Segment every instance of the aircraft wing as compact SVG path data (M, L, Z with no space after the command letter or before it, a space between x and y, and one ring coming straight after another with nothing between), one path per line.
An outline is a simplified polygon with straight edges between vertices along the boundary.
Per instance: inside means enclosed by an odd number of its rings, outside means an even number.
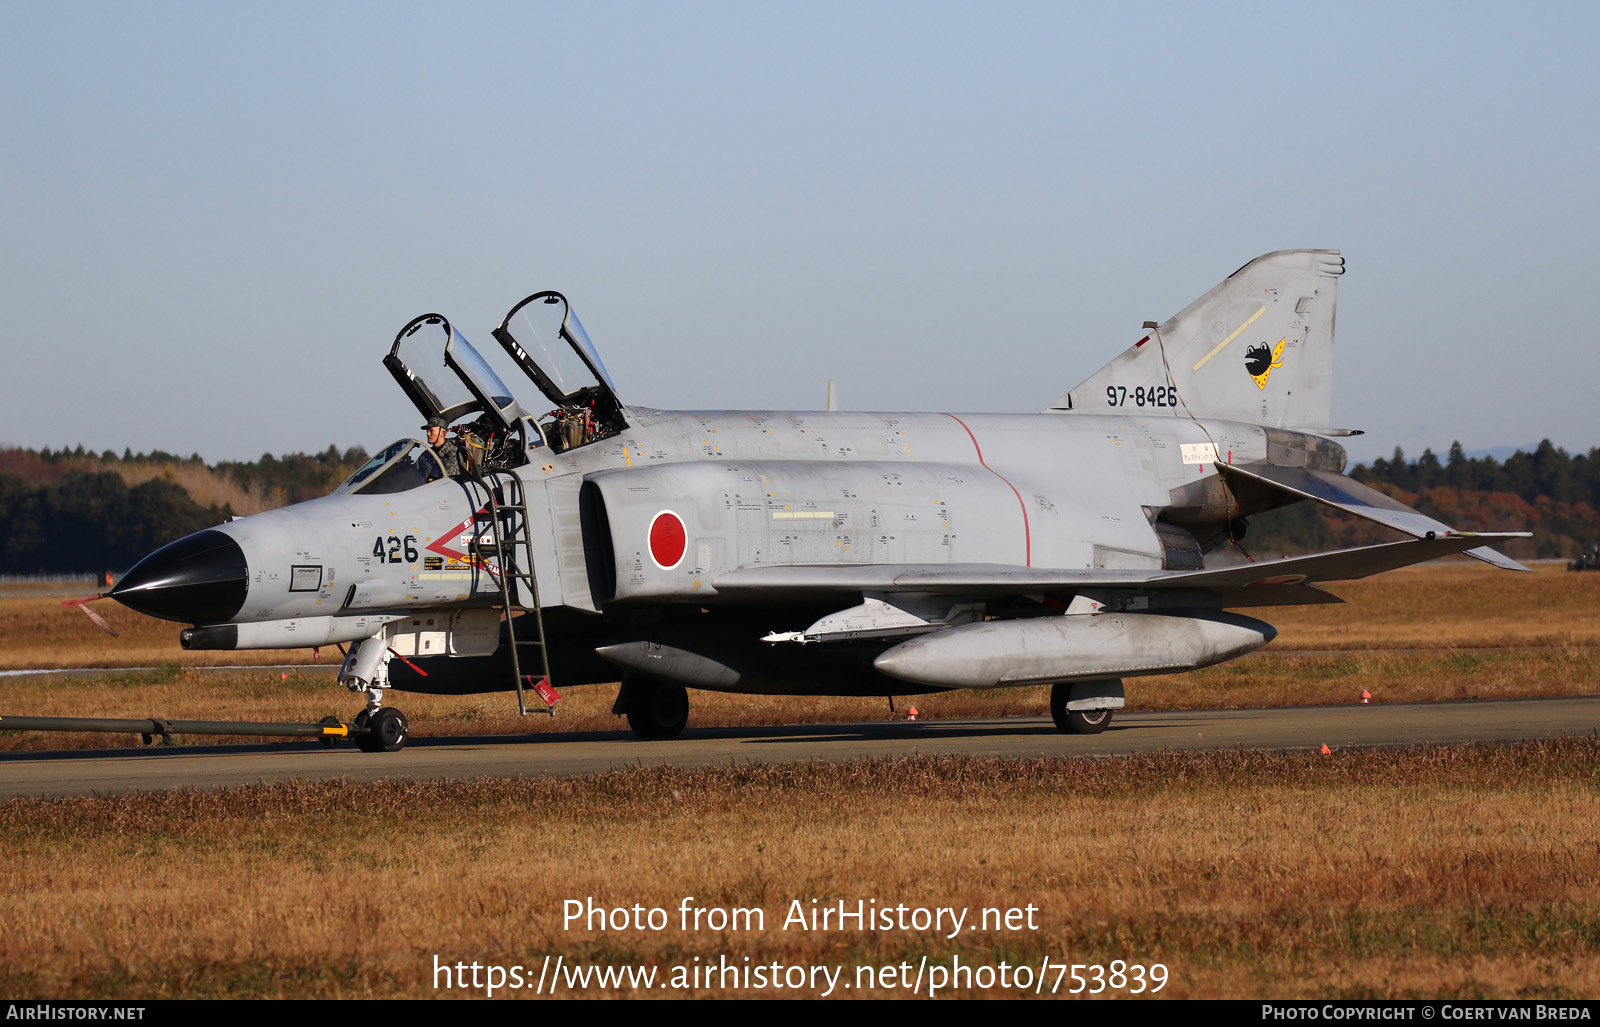
M1288 605L1340 601L1315 586L1316 582L1354 579L1520 537L1530 533L1458 533L1445 529L1448 534L1224 568L1193 571L1030 568L997 564L968 564L746 567L720 575L713 584L718 594L819 599L847 594L911 592L979 597L1003 595L1070 595L1084 589L1199 589L1219 592L1225 606Z
M1257 465L1224 465L1219 468L1226 476L1240 476L1396 529L1419 538L1457 534L1451 527L1403 504L1384 494L1343 475L1328 471L1261 464ZM1466 554L1500 568L1527 572L1529 568L1484 545L1465 550ZM1506 534L1506 538L1527 536Z

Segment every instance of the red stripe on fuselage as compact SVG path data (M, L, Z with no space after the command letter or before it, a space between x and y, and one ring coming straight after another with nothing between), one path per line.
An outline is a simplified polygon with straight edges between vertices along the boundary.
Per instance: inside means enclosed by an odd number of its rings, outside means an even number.
M1026 505L1018 490L1011 482L984 461L980 446L972 430L956 415L945 413L962 426L973 442L979 463L1006 484L1012 490L1018 501L1021 511L1024 525L1025 547L1025 566L1031 566L1031 529Z

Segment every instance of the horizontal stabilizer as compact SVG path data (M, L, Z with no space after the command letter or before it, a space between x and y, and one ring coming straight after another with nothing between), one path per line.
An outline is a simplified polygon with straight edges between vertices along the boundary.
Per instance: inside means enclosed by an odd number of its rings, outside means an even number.
M1293 494L1396 529L1418 538L1465 534L1351 478L1329 471L1261 464L1247 466L1229 465L1220 468L1226 476L1238 475ZM1470 556L1504 569L1526 571L1530 569L1487 546L1490 536L1484 535L1478 545L1464 550ZM1501 539L1529 537L1529 533L1512 533L1495 536Z

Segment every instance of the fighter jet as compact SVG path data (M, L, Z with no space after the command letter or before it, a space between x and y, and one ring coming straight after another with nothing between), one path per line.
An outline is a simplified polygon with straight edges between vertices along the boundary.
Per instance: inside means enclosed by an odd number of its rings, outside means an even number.
M1206 667L1260 648L1276 629L1238 609L1342 601L1320 586L1461 552L1502 568L1526 570L1488 546L1528 534L1460 532L1351 479L1330 413L1336 290L1345 262L1337 250L1289 250L1255 258L1165 323L1146 322L1140 338L1103 368L1036 414L731 411L667 411L626 404L565 297L546 291L522 299L492 332L515 392L445 316L427 313L402 328L383 362L420 415L454 434L395 441L326 497L231 521L173 542L140 561L107 595L144 614L190 624L179 636L185 649L221 650L349 645L339 681L368 699L355 721L363 749L396 750L409 732L403 713L383 703L387 689L459 694L514 689L525 713L528 690L622 681L614 708L640 737L673 737L686 726L689 688L742 693L869 696L1051 683L1050 713L1063 732L1103 732L1126 700L1123 679ZM1236 551L1251 515L1306 500L1399 530L1403 540L1302 557L1207 566L1206 554Z

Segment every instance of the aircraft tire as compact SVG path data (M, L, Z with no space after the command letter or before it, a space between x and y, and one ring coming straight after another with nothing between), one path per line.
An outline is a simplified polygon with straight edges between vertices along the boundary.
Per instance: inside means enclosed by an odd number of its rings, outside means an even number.
M624 687L623 700L627 719L631 730L641 739L665 739L677 736L686 725L689 706L686 689L682 685L631 673Z
M1114 711L1110 709L1088 710L1069 710L1067 706L1072 690L1071 683L1059 682L1052 686L1050 705L1052 719L1060 731L1071 734L1098 734L1107 729L1112 721Z
M385 707L372 714L368 720L368 732L360 737L360 745L363 751L372 752L396 752L403 748L409 733L409 724L404 714L392 707Z
M379 751L371 746L372 735L365 730L371 717L371 711L364 708L357 713L351 723L352 735L359 749L364 752L372 752Z

